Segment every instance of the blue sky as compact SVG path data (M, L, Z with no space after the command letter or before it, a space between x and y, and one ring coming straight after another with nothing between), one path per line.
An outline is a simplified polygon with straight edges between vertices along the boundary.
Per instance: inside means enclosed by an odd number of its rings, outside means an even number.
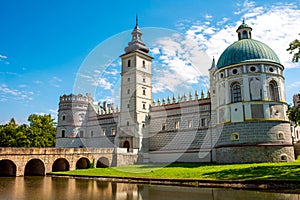
M115 102L118 96L116 87L119 81L119 59L117 55L122 54L125 46L130 39L130 32L135 24L135 15L138 14L140 27L144 28L144 40L151 49L151 53L156 59L153 69L154 75L154 98L180 94L194 90L207 90L207 69L213 56L217 59L226 47L237 40L235 30L244 17L253 30L253 38L262 41L271 47L278 55L285 68L287 99L288 103L292 103L292 95L300 91L300 63L290 63L291 57L285 50L289 42L298 37L300 30L300 0L280 1L269 0L253 1L248 0L220 1L215 0L207 1L195 0L137 1L41 1L36 0L26 1L12 0L8 1L0 0L0 17L1 21L0 38L0 123L8 122L13 116L20 123L25 123L29 115L33 113L50 113L56 118L59 96L73 92L83 92L86 87L93 86L92 92L97 102L107 99ZM110 54L111 58L99 57L108 63L105 69L97 64L89 65L100 50L105 51ZM85 85L81 86L81 90L77 90L77 86L80 79L85 80ZM178 83L186 82L189 87L178 88Z

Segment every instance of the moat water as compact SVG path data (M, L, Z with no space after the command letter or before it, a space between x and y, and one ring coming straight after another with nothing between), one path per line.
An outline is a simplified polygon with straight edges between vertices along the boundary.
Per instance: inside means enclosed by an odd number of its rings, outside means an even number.
M76 200L80 199L85 200L93 200L97 199L102 200L180 200L235 200L251 200L265 200L300 199L300 194L296 193L300 191L292 191L291 193L271 192L236 190L220 188L197 188L172 186L152 185L144 185L120 183L109 182L105 182L97 180L87 179L79 179L52 177L0 177L0 200L67 200L69 199Z

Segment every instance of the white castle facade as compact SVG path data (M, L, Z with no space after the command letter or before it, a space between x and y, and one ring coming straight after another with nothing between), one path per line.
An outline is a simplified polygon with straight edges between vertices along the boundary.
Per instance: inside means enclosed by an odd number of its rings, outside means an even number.
M142 33L137 24L132 32L132 40L125 49L125 53L120 56L122 61L121 80L121 96L120 109L114 108L111 104L95 105L91 96L87 95L64 95L60 97L57 130L56 147L79 147L114 148L124 151L129 155L137 155L135 162L145 163L182 162L202 162L237 163L294 161L294 154L290 126L286 113L287 107L285 96L283 71L284 67L273 50L266 45L251 38L252 28L243 22L237 29L238 39L223 52L217 63L213 62L209 71L210 77L210 86L208 94L200 93L190 94L158 100L155 102L152 98L152 57L148 54L149 50L142 40Z

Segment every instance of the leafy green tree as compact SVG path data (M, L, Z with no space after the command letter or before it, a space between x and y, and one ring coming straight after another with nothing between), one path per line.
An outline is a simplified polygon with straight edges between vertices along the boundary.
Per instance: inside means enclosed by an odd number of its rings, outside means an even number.
M28 117L28 121L30 122L30 134L29 132L32 147L54 147L55 145L56 130L55 125L54 119L51 118L51 115L42 115L32 114Z
M288 114L288 117L291 122L295 125L300 125L300 107L299 105L297 106L289 106L287 114ZM300 94L298 94L299 100L300 98Z
M55 143L56 131L54 119L51 118L51 115L41 115L33 114L28 117L29 125L26 124L18 125L12 117L9 123L0 126L0 146L3 147L54 147Z
M300 57L300 40L296 39L289 44L289 48L286 50L289 51L290 54L293 54L293 58L292 61L294 62L298 62Z

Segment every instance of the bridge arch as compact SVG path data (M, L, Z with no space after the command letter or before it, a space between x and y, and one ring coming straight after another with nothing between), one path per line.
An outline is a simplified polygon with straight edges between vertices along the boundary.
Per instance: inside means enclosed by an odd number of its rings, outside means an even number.
M4 160L0 160L0 177L7 176L16 176L16 166L14 162L8 159L2 159Z
M90 167L90 163L89 159L85 157L81 157L76 163L76 169L86 169Z
M45 166L43 162L39 159L32 159L28 161L25 167L24 176L44 176L45 174Z
M108 158L106 157L101 157L97 160L96 167L97 168L106 168L110 166L110 163Z
M69 171L70 169L70 165L67 159L63 158L59 158L55 160L52 166L52 172L65 171Z

